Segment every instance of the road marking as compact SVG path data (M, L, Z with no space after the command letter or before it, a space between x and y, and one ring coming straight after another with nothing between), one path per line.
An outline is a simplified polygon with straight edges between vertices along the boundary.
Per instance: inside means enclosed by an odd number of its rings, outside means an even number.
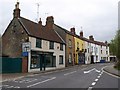
M95 79L96 83L98 80L99 79Z
M105 72L107 74L116 78L120 78L120 77L107 72L103 70L103 69L107 67L108 66L106 66L102 68L102 73Z
M97 77L100 78L100 76Z
M22 80L17 82L22 83L26 81L27 80Z
M68 75L72 74L78 71L74 71L69 73L64 74L65 76Z
M87 71L84 71L84 74L89 73L94 70L99 73L100 71L95 68L92 69Z
M105 73L116 78L120 78L120 77L112 74L105 71L104 70Z
M94 82L90 85L94 86L96 83L97 82Z
M92 90L93 87L89 87L88 90Z
M13 88L15 86L8 86L10 87L6 87L9 88Z
M37 85L43 83L50 81L55 79L57 77L53 77L53 78L48 79L34 84L27 86L27 88L29 88Z
M13 88L21 88L17 86L16 86Z
M33 82L38 80L36 79L32 80L30 80L24 83L28 83Z
M2 85L3 88L21 88L18 86L14 86L6 85Z

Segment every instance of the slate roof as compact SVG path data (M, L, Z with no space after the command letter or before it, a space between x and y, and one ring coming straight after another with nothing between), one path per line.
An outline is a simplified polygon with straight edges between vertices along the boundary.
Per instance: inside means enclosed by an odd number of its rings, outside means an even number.
M60 43L64 43L56 33L54 30L49 30L51 29L46 28L46 26L41 25L38 23L36 23L30 20L26 19L22 17L21 17L18 19L21 24L28 34L29 35L34 37L39 38L50 41L52 41Z
M80 38L80 39L85 41L91 43L104 46L109 46L107 44L103 42L97 41L93 40L95 41L89 39L75 34L75 35L69 31L65 29L58 25L54 24L56 26L60 28L68 34L69 34L75 37Z

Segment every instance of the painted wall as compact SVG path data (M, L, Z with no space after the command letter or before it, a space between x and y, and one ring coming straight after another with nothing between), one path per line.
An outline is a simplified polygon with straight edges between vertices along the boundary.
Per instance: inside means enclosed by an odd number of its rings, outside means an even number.
M91 47L91 43L90 43L86 41L85 42L85 47L86 51L85 56L85 64L90 64L91 62L90 51Z
M69 65L74 65L75 61L75 56L74 58L75 52L75 47L74 36L70 35L71 34L66 34L66 63L67 67ZM71 61L69 60L70 56L69 57L70 53L72 55L71 59L73 60ZM69 45L70 43L71 40L71 46Z
M52 50L49 49L49 41L46 40L42 40L42 48L36 48L36 38L33 37L29 37L29 40L31 42L31 50L34 50L34 51L43 51L44 52L45 51L45 52L55 52L53 53L53 56L56 56L56 67L55 68L64 68L65 67L65 45L63 45L63 51L60 50L60 43L56 43L56 42L54 42L54 49ZM63 64L62 65L59 65L59 57L60 55L63 55ZM31 53L29 53L29 61L31 60L31 57L30 56L31 56ZM29 63L29 68L30 68L30 63ZM29 71L33 71L33 70L29 70ZM49 69L49 68L48 69ZM53 69L53 68L52 68ZM39 69L38 70L39 70ZM34 71L35 71L35 70Z
M85 49L85 42L79 38L78 37L74 37L75 41L75 63L78 64L78 53L77 49L78 47L80 52L81 50L84 49ZM79 46L78 44L79 42Z

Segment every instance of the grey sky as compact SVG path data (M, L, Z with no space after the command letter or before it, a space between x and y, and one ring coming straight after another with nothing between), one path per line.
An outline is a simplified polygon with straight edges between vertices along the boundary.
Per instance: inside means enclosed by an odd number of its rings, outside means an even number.
M20 4L21 14L21 16L29 19L36 22L37 16L37 4L35 3L39 3L40 4L39 11L39 17L41 17L43 22L43 24L45 24L45 20L47 16L54 16L54 20L56 24L68 30L72 27L74 27L76 28L76 32L78 35L81 30L81 25L83 28L84 36L88 38L90 36L88 35L93 35L96 41L97 40L103 41L107 40L110 41L114 36L118 27L118 1L120 0L19 0ZM2 17L0 20L0 32L3 33L12 19L13 17L13 9L15 8L15 4L17 0L1 0L0 3L0 17Z

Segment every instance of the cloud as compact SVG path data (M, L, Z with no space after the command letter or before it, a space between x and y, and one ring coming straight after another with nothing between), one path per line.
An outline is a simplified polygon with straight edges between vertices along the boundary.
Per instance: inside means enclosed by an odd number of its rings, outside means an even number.
M82 25L85 37L89 37L87 36L92 35L95 37L95 40L99 40L103 41L106 40L110 41L114 36L117 29L117 19L118 21L117 15L117 11L118 1L120 0L19 0L20 2L21 16L22 16L31 20L35 21L37 17L37 7L36 3L38 3L40 4L39 9L39 15L42 19L44 25L45 24L45 20L47 16L52 15L54 16L55 23L63 27L68 30L72 27L75 27L76 29L77 34L79 34ZM0 16L3 17L1 22L0 20L1 27L0 25L1 34L2 33L3 33L13 16L12 16L15 3L17 3L13 0L1 0L0 3L0 8L5 10L0 10Z

